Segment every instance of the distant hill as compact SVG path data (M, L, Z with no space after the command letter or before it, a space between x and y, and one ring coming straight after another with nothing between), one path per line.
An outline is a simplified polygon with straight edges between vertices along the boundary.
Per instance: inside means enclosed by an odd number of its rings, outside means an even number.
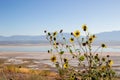
M120 46L120 37L119 37L120 35L120 31L113 31L109 32L103 32L95 35L98 37L96 38L95 45L102 43L107 43L105 44L110 45L115 46L113 45L118 46Z
M0 41L32 41L41 40L45 40L45 36L41 35L43 36L28 36L20 35L16 35L14 36L7 37L1 36L0 37Z
M95 35L97 35L97 40L102 41L120 41L120 31L113 31L111 32L103 32Z
M44 35L38 36L28 36L20 35L16 35L14 36L7 37L1 36L0 37L0 43L1 45L14 44L36 44L43 43L47 42L46 37Z
M14 36L7 37L3 36L0 36L0 44L4 44L2 45L7 44L34 44L45 43L49 42L46 40L46 36L45 35L35 36L29 36L25 35L27 36L20 35L16 35ZM104 42L110 44L120 45L120 36L119 38L120 34L120 31L113 31L111 32L103 32L95 35L97 36L95 43L97 44L98 43ZM68 39L69 39L71 35L69 34L71 33L64 33L63 35ZM59 36L60 41L62 38L62 36Z
M47 41L46 38L46 36L45 35L33 36L29 36L25 35L27 36L21 35L16 35L7 37L3 36L0 36L0 41ZM63 33L64 37L69 38L70 38L71 35L68 33ZM62 36L58 34L59 38L61 39Z

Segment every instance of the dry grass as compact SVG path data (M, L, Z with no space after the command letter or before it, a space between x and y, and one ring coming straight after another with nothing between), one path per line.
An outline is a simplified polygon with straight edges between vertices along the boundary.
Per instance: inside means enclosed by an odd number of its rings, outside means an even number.
M58 74L54 72L46 70L34 70L26 68L19 68L13 65L9 65L7 66L6 66L0 69L0 80L56 80L58 76Z
M44 70L39 70L41 69L37 70L31 69L26 67L27 65L34 64L32 59L24 59L24 61L29 61L29 63L20 64L14 65L16 64L12 64L4 65L4 61L5 63L6 59L0 59L0 80L61 80L58 74L59 73L54 72L56 71ZM115 80L120 80L119 74L117 77L119 77L114 79ZM52 67L47 66L50 68Z
M36 64L32 62L35 60L31 59L23 59L23 61L28 61L28 63L18 64L3 64L5 63L7 59L0 59L0 80L56 80L58 78L58 74L56 72L47 70L39 70L41 69L38 70L27 68L28 65L34 64Z

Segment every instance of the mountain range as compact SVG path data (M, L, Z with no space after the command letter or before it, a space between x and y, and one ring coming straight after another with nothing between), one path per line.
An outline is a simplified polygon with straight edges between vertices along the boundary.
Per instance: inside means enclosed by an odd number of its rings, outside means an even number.
M4 36L0 36L0 44L4 45L5 44L34 44L45 43L49 42L46 40L46 36L45 35L35 36L29 36L25 35L27 36L21 35L16 35L7 37ZM96 43L102 42L106 42L112 44L113 43L118 45L119 43L120 45L120 31L112 31L110 32L102 32L94 35L96 35L97 36L96 41ZM69 34L71 33L63 33L64 36L68 39L69 39L71 35ZM60 36L59 38L61 38Z

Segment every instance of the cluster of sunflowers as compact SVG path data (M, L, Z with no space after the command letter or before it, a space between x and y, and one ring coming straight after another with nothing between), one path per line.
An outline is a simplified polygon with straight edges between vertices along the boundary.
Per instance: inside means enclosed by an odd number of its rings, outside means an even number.
M107 47L105 44L100 44L102 45L97 47L99 48L95 48L97 49L93 51L93 43L96 37L96 35L91 35L88 31L88 27L84 24L83 26L82 24L82 29L85 33L85 36L83 37L81 36L81 32L78 30L75 31L70 33L71 37L68 39L66 38L63 33L63 30L60 30L58 33L57 31L53 32L47 32L46 30L44 31L46 34L46 39L51 43L49 44L53 47L49 50L48 49L48 54L49 52L52 56L50 60L51 60L57 69L62 80L112 80L114 78L115 74L115 73L112 68L113 62L110 58L110 56L108 55L104 56L100 55L103 53L98 50L103 49ZM59 40L59 36L62 36L62 40Z

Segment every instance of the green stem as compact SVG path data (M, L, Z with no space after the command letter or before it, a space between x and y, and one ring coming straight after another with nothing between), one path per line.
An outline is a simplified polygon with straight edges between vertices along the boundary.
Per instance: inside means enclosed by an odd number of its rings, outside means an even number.
M94 54L100 49L100 45L94 52L93 54Z

